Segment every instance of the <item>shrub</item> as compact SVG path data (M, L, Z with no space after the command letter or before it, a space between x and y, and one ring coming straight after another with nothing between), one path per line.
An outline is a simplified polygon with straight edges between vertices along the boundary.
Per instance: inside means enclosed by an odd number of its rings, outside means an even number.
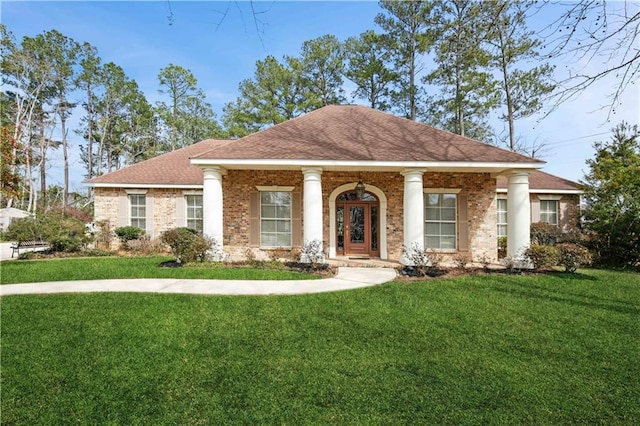
M163 233L161 239L162 242L168 245L179 263L186 263L193 262L197 260L202 261L206 260L206 254L214 245L214 241L208 238L198 235L194 230L184 227L172 229Z
M152 240L144 235L142 238L127 241L125 246L127 250L133 253L143 255L162 254L166 252L166 246L160 241L156 239Z
M505 257L501 259L501 262L507 271L509 273L513 273L516 269L517 264L516 259L512 256L505 256Z
M508 237L504 236L498 238L498 259L502 259L506 257L507 255L507 238Z
M190 250L193 255L193 261L198 260L201 262L207 260L208 252L212 251L213 255L213 259L217 261L224 261L226 258L226 253L224 253L214 239L204 236L196 235L192 243Z
M453 256L453 261L457 268L460 269L465 269L468 264L470 263L471 259L469 254L467 253L459 253Z
M80 251L84 243L90 241L89 236L85 235L85 223L80 220L67 216L60 211L40 212L36 217L29 217L16 220L11 223L7 232L7 238L17 242L32 240L42 240L51 243L51 247L52 251Z
M108 220L101 221L95 222L95 229L96 227L95 238L97 247L101 249L105 249L109 250L111 247L111 239L112 235L110 229L110 221Z
M591 263L591 254L586 248L580 245L572 243L561 243L556 246L559 253L559 264L564 267L566 272L575 272L580 265L587 265Z
M442 256L434 251L435 250L423 249L419 244L415 243L409 248L403 245L403 255L413 269L412 275L419 276L432 275L437 270L439 265L442 260Z
M118 238L119 238L123 245L123 247L126 247L126 243L129 241L138 239L144 235L145 231L137 227L131 226L120 227L115 229L114 232Z
M76 253L82 251L82 246L81 242L78 238L74 238L66 236L61 237L57 237L53 238L49 241L50 245L50 250L53 252L57 252Z
M482 256L479 257L477 261L481 264L484 271L488 271L491 263L491 260L487 253L483 253Z
M538 245L546 245L551 246L556 244L562 235L561 229L557 226L542 222L532 223L530 227L530 234L531 244Z
M531 262L536 270L553 268L558 262L558 250L556 247L547 245L533 244L525 250L524 254Z
M316 239L317 240L308 241L304 243L300 251L301 253L301 260L306 263L310 264L312 269L316 270L320 265L325 263L325 255L321 241Z

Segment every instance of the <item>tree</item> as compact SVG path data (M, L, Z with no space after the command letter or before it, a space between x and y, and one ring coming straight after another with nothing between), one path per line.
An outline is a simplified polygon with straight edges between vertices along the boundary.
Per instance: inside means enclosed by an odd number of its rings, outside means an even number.
M179 147L178 136L178 126L179 118L184 104L197 88L197 81L194 75L188 70L180 66L170 64L158 73L158 78L161 88L158 93L169 96L169 104L162 102L158 103L158 108L160 116L170 129L170 147L172 151Z
M81 70L77 77L76 85L84 92L85 97L82 105L85 110L85 116L83 120L85 126L83 134L86 142L87 160L87 179L93 178L95 174L94 155L93 149L96 141L94 130L96 126L95 119L95 112L97 97L101 82L100 78L102 64L96 48L85 42L81 47L79 59Z
M28 195L27 210L32 211L36 205L34 197L35 191L32 176L32 163L31 158L33 150L35 128L38 121L42 122L42 109L53 97L52 79L54 70L43 58L41 53L45 48L40 41L27 37L23 39L20 45L16 44L13 34L5 26L0 24L1 40L1 56L3 92L3 117L12 132L11 138L13 147L8 166L12 174L21 176L20 181L25 185ZM15 198L15 194L7 199L7 206L11 207ZM17 151L20 146L21 152Z
M596 255L600 263L626 267L640 267L640 196L640 130L636 124L632 126L626 123L622 123L613 129L613 136L609 142L598 142L593 145L596 150L595 158L587 161L589 171L583 182L587 207L584 216L587 229L594 232L592 243Z
M169 149L173 150L193 143L208 137L213 137L221 133L212 108L205 100L204 92L197 87L197 80L191 71L177 65L170 64L158 73L158 78L161 88L158 93L169 96L169 103L157 102L157 108L158 114L163 123L169 128ZM194 132L194 128L202 128L202 132Z
M254 78L243 80L239 86L240 95L236 101L225 106L225 113L224 122L228 132L233 136L244 136L244 132L256 131L294 118L308 111L308 103L304 95L302 65L296 58L287 58L286 63L282 63L272 56L268 56L265 60L257 62Z
M19 163L20 157L15 156L14 151L20 152L18 142L13 137L13 133L11 129L11 124L3 124L0 129L0 205L4 204L4 199L17 197L19 195L20 187L22 183L22 179L20 175L13 166Z
M339 104L345 101L344 92L342 88L344 69L344 48L334 35L325 35L318 38L303 42L302 52L299 62L302 73L305 103L305 110L311 110L332 104ZM297 62L290 60L291 65Z
M484 8L488 7L487 3L475 2L467 0L449 0L441 2L435 12L437 37L434 47L436 68L425 77L424 82L440 87L440 94L429 97L427 121L454 133L485 141L489 140L493 132L488 124L488 115L498 104L497 82L489 70L491 56L483 44L488 29L484 19Z
M390 68L391 53L387 48L384 37L369 30L356 37L348 38L345 44L345 52L347 63L345 71L345 76L357 85L352 95L357 98L366 99L370 107L383 111L389 110L391 106L391 93L393 85L398 84L399 74Z
M97 149L91 162L96 166L95 175L101 175L106 168L107 172L120 168L122 162L131 163L141 156L140 152L146 152L146 145L155 144L155 126L152 109L139 89L137 83L126 76L123 69L111 62L104 65L100 71L100 77L101 93L98 94L94 105L95 127L92 131L97 141ZM88 155L88 146L82 148L82 158L87 166L90 162ZM150 155L157 153L153 151Z
M486 10L489 14L485 19L491 23L488 29L487 42L492 47L491 56L491 62L498 71L501 78L500 90L501 94L501 103L507 111L500 116L508 125L508 148L513 151L528 151L528 147L518 147L515 129L515 121L520 118L531 116L542 108L542 99L555 89L555 85L551 81L553 67L541 61L541 56L539 52L542 42L536 38L534 32L527 30L526 13L530 5L520 0L492 0L487 3L490 7ZM521 68L525 63L536 64L526 69Z
M64 195L62 207L65 210L69 191L69 165L67 121L76 105L68 100L68 96L75 88L75 72L80 46L77 42L55 30L50 30L33 38L25 37L23 41L23 50L32 52L42 67L48 67L50 73L47 83L53 103L54 112L60 123L60 129L63 153L64 169Z
M431 13L434 3L426 1L393 1L387 0L380 2L381 7L386 10L386 14L382 13L375 16L375 22L387 33L383 34L387 40L387 45L393 54L394 68L400 77L393 94L393 108L411 120L416 120L419 113L418 109L421 102L420 92L418 86L418 76L422 69L419 57L429 49L433 42L432 34L429 30L431 23Z
M640 50L638 46L640 30L640 5L635 1L608 2L604 0L581 0L576 2L561 3L565 8L558 18L550 22L542 31L541 38L549 40L546 49L550 58L555 58L567 64L568 75L559 82L560 89L555 92L555 106L574 98L592 85L610 76L615 77L616 85L609 98L608 103L609 114L614 113L621 105L621 95L636 82L640 71ZM557 15L558 4L554 1L546 0L538 5L543 12L550 9Z

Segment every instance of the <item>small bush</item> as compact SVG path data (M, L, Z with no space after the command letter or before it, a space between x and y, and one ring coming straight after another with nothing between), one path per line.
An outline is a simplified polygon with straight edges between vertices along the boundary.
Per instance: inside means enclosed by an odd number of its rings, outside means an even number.
M157 239L152 240L144 235L142 238L127 241L125 246L127 250L135 254L144 255L162 254L166 252L166 246L162 242Z
M319 269L319 266L324 264L326 257L323 248L321 240L313 240L304 243L301 249L301 258L303 262L310 264L312 269L315 270Z
M457 268L460 269L465 269L468 264L470 263L471 259L469 254L467 253L459 253L453 256L453 261Z
M120 227L115 229L114 232L118 238L119 238L123 245L123 247L126 247L126 243L129 241L138 239L144 235L145 231L137 227L131 226Z
M403 245L403 255L408 262L411 269L411 275L418 276L424 276L428 275L433 276L437 271L443 256L431 249L423 249L416 242L409 248Z
M558 264L558 249L554 246L534 244L525 250L524 255L530 260L533 265L533 268L537 270L545 269L549 269Z
M557 226L542 222L532 223L530 227L530 234L531 244L536 245L546 245L551 246L556 244L562 235L561 229Z
M291 261L296 262L300 262L301 258L301 250L297 248L293 248L290 253L290 257Z
M30 251L26 252L19 253L18 258L20 260L31 260L35 258L36 256L36 252Z
M575 272L577 268L583 265L587 265L591 263L591 253L584 247L580 245L572 243L561 243L556 246L559 253L559 264L564 267L566 272Z
M487 253L483 253L483 255L479 257L477 261L481 264L484 271L488 271L491 263L491 259L489 257Z
M82 251L82 245L81 241L77 238L67 237L69 236L59 237L53 238L49 241L50 245L50 250L53 252L76 253Z
M504 236L498 238L498 259L502 259L506 257L507 255L507 238L508 237Z
M101 221L95 222L95 229L96 227L95 236L95 240L98 248L103 249L109 250L111 247L111 238L112 238L110 222L109 220L105 220Z
M516 259L512 256L505 256L505 257L501 259L501 262L505 268L508 273L513 273L516 269L517 264Z
M198 235L194 230L184 227L171 229L162 234L161 241L170 247L174 255L179 263L189 263L197 260L204 261L207 253L214 245L214 241L208 238Z

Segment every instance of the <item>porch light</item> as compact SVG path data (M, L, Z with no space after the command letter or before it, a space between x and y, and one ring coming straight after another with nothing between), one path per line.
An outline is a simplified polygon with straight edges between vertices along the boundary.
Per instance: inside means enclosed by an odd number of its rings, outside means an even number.
M363 181L360 181L356 184L355 189L356 195L358 199L358 200L362 200L365 190L365 185L361 182Z

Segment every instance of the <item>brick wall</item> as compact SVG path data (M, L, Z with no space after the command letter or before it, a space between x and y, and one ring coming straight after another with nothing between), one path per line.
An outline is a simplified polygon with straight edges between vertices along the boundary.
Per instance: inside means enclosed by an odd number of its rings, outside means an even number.
M176 227L176 202L179 197L184 197L182 189L158 189L152 188L147 191L146 195L147 199L151 199L153 204L153 213L152 217L147 216L147 221L152 221L153 225L153 233L149 236L156 239L165 231ZM94 221L99 222L105 220L109 222L109 227L111 232L122 225L121 218L123 214L120 210L120 196L127 196L126 190L117 188L95 188L94 205L95 216ZM119 241L114 235L111 242L112 247L118 247ZM124 212L124 216L128 218L128 212Z
M256 186L293 186L296 192L303 192L303 175L300 170L284 171L251 171L229 170L223 177L224 227L223 243L227 252L235 259L243 258L249 245L249 193L256 190ZM474 260L485 254L489 259L497 259L497 249L495 198L495 180L488 174L458 173L424 173L424 184L425 188L441 188L460 189L468 198L469 250ZM322 174L324 238L327 253L329 240L329 197L332 191L341 185L362 180L365 184L378 187L387 196L387 244L389 259L398 260L402 254L403 236L403 194L404 178L398 172L326 172ZM147 196L153 199L153 221L155 237L176 226L176 199L183 196L183 189L148 189ZM120 226L120 195L127 195L124 189L95 188L95 221L109 220L112 230ZM254 248L253 253L259 258L267 258L269 253Z

